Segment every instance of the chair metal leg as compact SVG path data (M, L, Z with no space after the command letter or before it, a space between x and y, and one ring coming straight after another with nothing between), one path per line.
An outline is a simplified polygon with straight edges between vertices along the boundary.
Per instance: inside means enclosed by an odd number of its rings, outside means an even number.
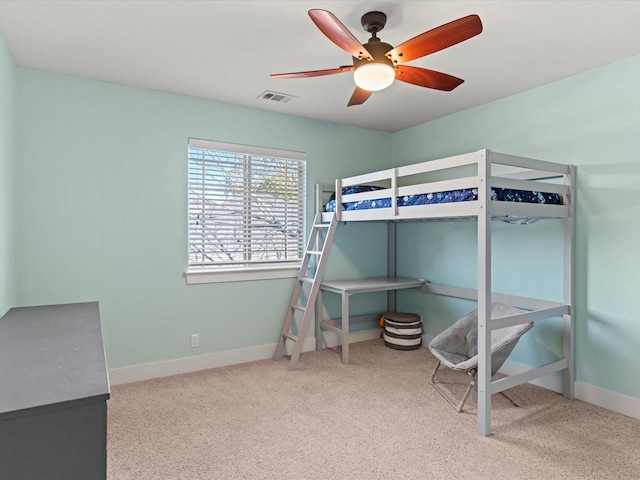
M436 383L435 378L441 364L441 362L438 362L434 371L430 379L430 383L436 390L458 413L462 412L465 403L472 389L476 385L477 369L474 368L466 372L466 373L471 376L470 382L460 402L456 404Z
M461 412L468 397L473 387L475 386L476 382L477 373L477 369L474 369L465 373L471 376L471 379L467 389L461 401L456 409L459 414Z
M430 383L435 386L435 377L441 364L442 363L438 361L438 362L432 375L431 374Z

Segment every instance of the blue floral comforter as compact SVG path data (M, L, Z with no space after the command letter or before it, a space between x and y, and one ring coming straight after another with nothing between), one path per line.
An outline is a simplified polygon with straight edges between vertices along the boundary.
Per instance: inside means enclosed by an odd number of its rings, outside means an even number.
M450 191L427 193L407 196L397 197L397 207L418 205L437 204L456 202L473 201L478 199L477 189L462 189ZM558 205L563 203L559 194L498 188L491 188L491 200L545 204L554 204ZM359 210L391 207L391 197L346 203L342 203L342 210ZM368 186L354 186L343 188L343 195L383 189L382 187ZM327 212L335 212L335 199L333 195L326 207Z

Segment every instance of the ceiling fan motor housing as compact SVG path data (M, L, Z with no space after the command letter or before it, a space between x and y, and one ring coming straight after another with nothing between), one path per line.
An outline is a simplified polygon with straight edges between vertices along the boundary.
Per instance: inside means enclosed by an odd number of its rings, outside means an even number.
M378 11L373 11L364 14L361 18L361 24L366 31L372 34L372 36L367 43L363 45L373 58L373 62L378 63L387 64L393 67L393 63L385 54L394 47L386 43L380 41L376 34L383 29L387 21L387 17L385 13ZM372 60L362 59L354 57L354 67L358 67L371 61Z
M374 62L378 63L387 64L394 67L392 60L386 56L386 53L390 51L393 47L389 44L382 42L378 38L373 38L363 45L372 56ZM360 59L356 57L353 57L354 63L354 68L370 62L371 61L364 58Z

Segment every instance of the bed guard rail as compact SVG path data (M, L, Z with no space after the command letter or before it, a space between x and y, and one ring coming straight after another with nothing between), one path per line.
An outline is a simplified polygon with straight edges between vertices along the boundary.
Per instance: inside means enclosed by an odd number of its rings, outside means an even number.
M382 197L394 199L398 197L430 192L439 192L478 188L479 192L484 191L478 187L484 181L489 182L490 187L544 192L562 195L565 208L555 206L548 208L536 204L528 209L534 211L539 210L542 217L567 217L570 213L568 206L572 200L572 166L534 159L499 153L484 149L475 152L363 174L336 180L335 185L336 216L338 220L342 219L343 203L371 200ZM374 185L384 188L380 190L347 194L343 194L343 188L363 185ZM393 218L398 216L397 202L392 201L390 207L383 208L385 217ZM449 177L444 179L427 179L429 174ZM486 172L487 178L480 178L479 171ZM373 219L379 216L373 214L362 219ZM468 214L467 210L462 209L460 216ZM470 169L475 166L475 172L470 173ZM508 212L513 208L505 207ZM559 178L564 181L558 183Z

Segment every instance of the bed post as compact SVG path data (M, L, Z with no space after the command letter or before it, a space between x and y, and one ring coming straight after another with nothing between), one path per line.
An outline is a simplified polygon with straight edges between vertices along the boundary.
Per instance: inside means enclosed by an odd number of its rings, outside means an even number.
M575 314L573 298L573 270L575 250L574 248L575 226L575 166L570 165L569 173L563 176L564 184L569 186L569 193L568 197L569 207L569 216L565 217L564 224L564 304L570 306L570 314L564 315L563 336L563 354L568 363L567 367L563 373L563 397L571 399L574 395L574 334Z
M478 408L477 427L479 435L488 436L491 432L491 329L489 322L491 315L491 217L489 209L490 203L490 183L491 167L488 150L480 150L477 167L478 171L478 213L477 217L478 253L478 358Z
M396 277L396 221L388 221L388 254L387 256L388 260L387 277ZM396 312L396 290L389 290L387 293L387 310L390 312Z
M335 184L335 210L334 214L337 221L341 221L342 205L342 179L336 179Z
M398 168L391 168L391 200L392 198L391 204L391 208L392 216L395 217L398 215L397 188L398 188L397 184Z

